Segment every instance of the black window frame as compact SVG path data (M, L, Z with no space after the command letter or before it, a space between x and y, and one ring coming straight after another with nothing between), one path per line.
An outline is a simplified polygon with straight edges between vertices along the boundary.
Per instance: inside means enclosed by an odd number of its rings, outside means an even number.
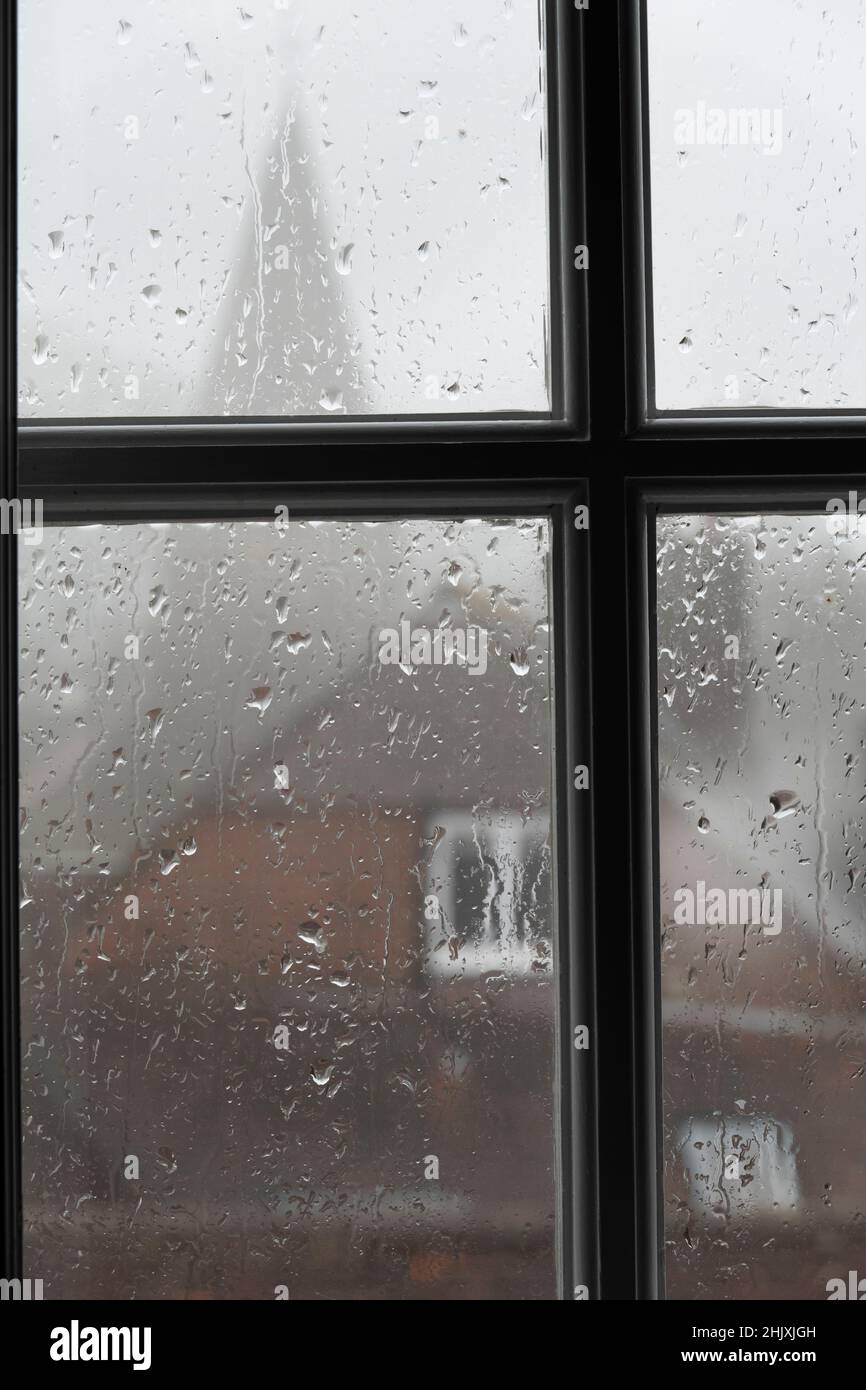
M860 437L865 421L826 414L656 418L646 410L648 152L642 115L646 58L642 0L595 0L579 11L574 0L552 0L555 19L549 86L556 110L550 137L555 251L563 280L555 316L562 343L562 386L558 419L457 418L329 421L97 422L16 425L16 4L8 3L0 15L0 137L2 141L0 315L3 498L42 497L46 520L130 520L273 514L273 505L287 504L292 515L514 515L527 508L551 517L554 541L554 643L558 678L555 732L557 799L565 820L557 829L561 923L562 1215L562 1299L584 1284L591 1299L656 1299L664 1296L659 1101L657 814L655 797L654 510L674 497L697 504L762 498L776 509L783 496L844 495L863 478L815 474L815 440ZM18 973L18 807L16 559L14 537L0 536L0 1081L3 1133L2 1246L5 1278L21 1272L21 1210ZM720 446L743 437L802 441L777 453L763 451L761 477ZM576 1058L570 1032L577 1021L589 1023L593 1047ZM592 772L589 792L575 792L570 771L585 762ZM571 250L580 243L590 247L590 272L574 271ZM589 531L574 528L573 508L589 504ZM701 442L700 455L670 449L676 440ZM662 443L663 454L632 447Z

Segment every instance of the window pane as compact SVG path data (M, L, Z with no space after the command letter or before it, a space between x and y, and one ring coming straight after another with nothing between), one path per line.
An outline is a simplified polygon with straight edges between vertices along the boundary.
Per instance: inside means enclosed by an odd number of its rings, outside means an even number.
M538 0L446 0L422 7L397 0L299 0L240 7L235 0L153 0L120 10L113 0L25 0L21 7L21 412L26 417L153 416L320 416L548 410L548 283L546 132L543 31Z
M866 318L860 310L860 247L863 204L858 153L866 112L862 65L866 8L861 0L828 7L794 4L789 0L648 0L652 218L652 255L656 404L659 409L739 408L836 409L866 408Z
M866 867L863 827L866 718L861 677L864 645L863 547L854 527L825 516L667 516L658 523L659 755L667 1294L686 1299L824 1299L853 1269L865 1273L863 1132L866 1127L863 890Z
M25 1254L49 1298L330 1298L545 1298L556 1297L556 1000L551 859L552 759L548 521L510 520L176 524L47 528L40 547L21 546L22 973Z

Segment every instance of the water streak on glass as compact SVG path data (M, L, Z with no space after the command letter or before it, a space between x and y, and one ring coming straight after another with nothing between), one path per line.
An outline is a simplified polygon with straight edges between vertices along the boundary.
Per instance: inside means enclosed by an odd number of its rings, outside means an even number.
M44 1279L46 1298L173 1299L267 1298L531 1299L556 1297L555 976L551 855L552 759L548 521L258 521L47 528L40 546L20 545L23 1153L26 1274ZM401 648L404 623L419 645Z
M548 263L545 51L538 0L446 0L434 5L408 5L402 0L296 0L239 7L234 0L148 0L120 9L115 0L28 0L20 7L20 408L23 418L212 416L279 417L548 411Z
M866 729L864 670L866 552L857 514L847 516L847 499L837 499L839 515L663 516L658 523L658 702L662 963L665 1233L668 1296L680 1299L825 1300L854 1269L866 1274L866 1188L862 1144L866 1121L866 938L864 932Z

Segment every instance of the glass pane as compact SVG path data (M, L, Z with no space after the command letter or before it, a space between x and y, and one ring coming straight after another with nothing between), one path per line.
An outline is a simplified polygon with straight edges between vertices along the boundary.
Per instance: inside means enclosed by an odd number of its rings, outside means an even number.
M666 516L658 522L659 774L661 876L665 1223L668 1295L680 1299L825 1300L865 1264L863 1133L866 1128L863 889L866 868L863 823L866 711L863 694L864 558L856 508L849 524L846 501L837 498L841 516Z
M40 546L20 546L24 1203L26 1270L51 1298L168 1299L274 1298L535 1299L556 1297L556 998L551 861L552 755L548 521L524 520L297 521L47 528Z
M248 8L230 0L152 0L125 8L109 0L24 0L21 6L20 121L21 412L24 417L315 416L548 411L547 171L543 25L538 0L446 0L422 7L399 0L271 0Z
M866 317L860 310L860 247L863 199L859 170L859 149L866 113L863 65L866 7L860 0L829 6L794 4L786 0L647 0L652 209L652 258L656 407L665 410L749 408L832 409L866 408Z

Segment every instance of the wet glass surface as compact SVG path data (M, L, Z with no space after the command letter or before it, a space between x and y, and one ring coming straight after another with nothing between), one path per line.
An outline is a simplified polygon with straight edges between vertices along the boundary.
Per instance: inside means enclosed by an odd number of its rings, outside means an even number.
M556 1008L551 849L552 745L548 521L296 521L46 528L41 545L20 544L23 1155L25 1274L45 1281L45 1298L171 1299L272 1298L548 1298L556 1296Z
M866 1273L866 1182L863 1159L866 1107L866 929L864 918L866 751L864 684L866 529L846 514L847 499L838 499L840 515L760 516L662 516L658 523L658 701L662 954L665 1235L668 1297L682 1299L827 1299L833 1280Z
M860 246L863 202L859 163L865 112L863 70L866 47L866 2L855 0L824 7L786 0L647 0L649 129L651 149L653 307L656 405L658 409L860 409L866 406L866 318L862 311Z
M426 6L395 0L301 0L240 6L233 0L142 0L128 8L110 0L26 0L20 7L20 411L23 418L408 415L548 411L549 290L544 19L537 0L445 0Z

